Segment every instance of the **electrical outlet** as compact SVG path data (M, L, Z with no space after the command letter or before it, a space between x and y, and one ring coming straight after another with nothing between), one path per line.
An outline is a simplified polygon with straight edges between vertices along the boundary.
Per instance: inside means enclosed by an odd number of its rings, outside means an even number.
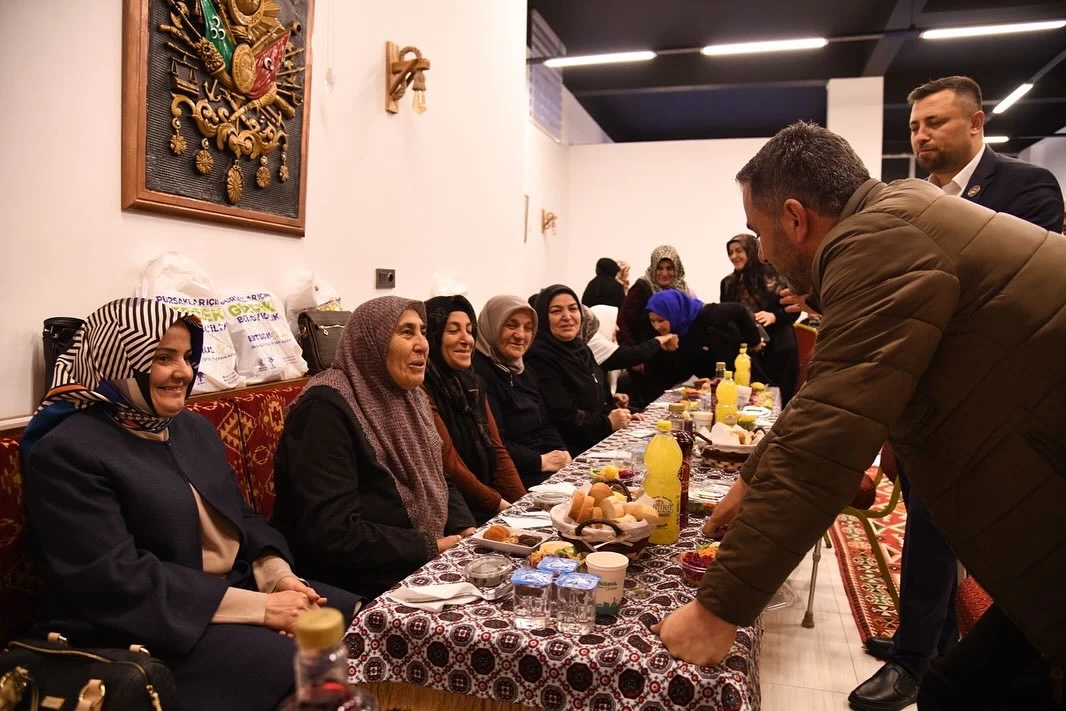
M376 271L376 289L391 289L396 287L395 273L395 269L384 269L378 268Z

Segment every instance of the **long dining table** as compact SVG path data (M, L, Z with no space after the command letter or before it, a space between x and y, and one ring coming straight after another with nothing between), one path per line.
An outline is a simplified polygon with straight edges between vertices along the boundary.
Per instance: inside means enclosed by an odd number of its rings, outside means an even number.
M349 653L348 678L376 695L381 708L408 711L510 711L522 709L613 711L657 711L667 709L754 711L760 710L759 663L762 623L739 628L736 641L725 660L717 666L702 667L673 659L649 626L694 598L696 589L682 580L679 555L706 541L699 530L703 519L691 518L674 545L649 545L628 566L623 604L617 616L599 616L590 635L564 634L553 629L516 630L511 599L472 602L429 613L382 596L374 600L355 618L345 638ZM635 421L579 456L547 481L580 485L588 481L591 468L603 464L597 453L629 449L647 440L656 420L666 417L668 403L681 399L678 391L668 391L649 406L643 422ZM434 559L399 583L396 587L462 582L464 565L489 551L470 538ZM737 476L705 466L694 452L691 487L725 490ZM505 513L511 515L536 509L529 494ZM767 419L777 416L779 404Z

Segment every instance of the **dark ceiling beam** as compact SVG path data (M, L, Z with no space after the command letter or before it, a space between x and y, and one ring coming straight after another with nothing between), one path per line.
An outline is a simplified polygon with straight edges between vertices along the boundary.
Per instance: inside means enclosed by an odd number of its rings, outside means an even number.
M614 89L571 91L575 98L621 96L643 94L695 92L752 88L766 89L824 87L827 80L823 79L809 79L805 80L777 81L773 82L745 82L677 85L633 87Z
M886 34L880 38L871 53L863 70L863 76L882 76L886 74L890 65L903 45L910 36L906 34ZM895 5L886 22L884 29L888 30L913 27L915 23L915 15L920 13L928 0L897 0Z

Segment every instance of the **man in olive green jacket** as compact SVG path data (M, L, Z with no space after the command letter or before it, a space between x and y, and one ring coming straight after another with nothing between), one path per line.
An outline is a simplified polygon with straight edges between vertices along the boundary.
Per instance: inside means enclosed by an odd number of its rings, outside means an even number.
M811 123L782 129L738 174L749 226L761 239L761 254L801 293L815 293L824 316L805 384L746 463L730 499L740 498L739 511L694 601L667 617L656 629L673 655L700 664L718 663L727 654L738 626L752 623L772 595L854 495L864 471L886 438L892 441L910 477L957 556L997 602L983 620L923 683L919 696L919 708L984 708L1003 693L1003 709L1051 703L1053 669L1066 658L1066 282L1066 237L946 194L924 181L908 180L886 185L872 179L844 139Z

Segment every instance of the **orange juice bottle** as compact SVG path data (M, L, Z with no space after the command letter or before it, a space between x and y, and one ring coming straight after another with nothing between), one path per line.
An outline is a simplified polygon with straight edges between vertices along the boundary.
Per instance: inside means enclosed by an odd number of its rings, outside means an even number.
M645 463L647 472L644 482L644 493L654 499L660 522L649 538L650 543L660 545L672 544L679 539L680 527L681 483L679 476L679 471L682 465L682 452L672 433L671 423L667 420L660 420L656 425L657 432L648 445L645 451Z
M732 377L733 373L729 371L725 371L724 379L719 383L716 392L717 403L715 407L715 421L730 426L735 425L737 421L737 408L738 388Z
M739 353L735 360L735 381L737 385L746 386L750 386L751 372L751 359L747 352L747 344L741 344Z

